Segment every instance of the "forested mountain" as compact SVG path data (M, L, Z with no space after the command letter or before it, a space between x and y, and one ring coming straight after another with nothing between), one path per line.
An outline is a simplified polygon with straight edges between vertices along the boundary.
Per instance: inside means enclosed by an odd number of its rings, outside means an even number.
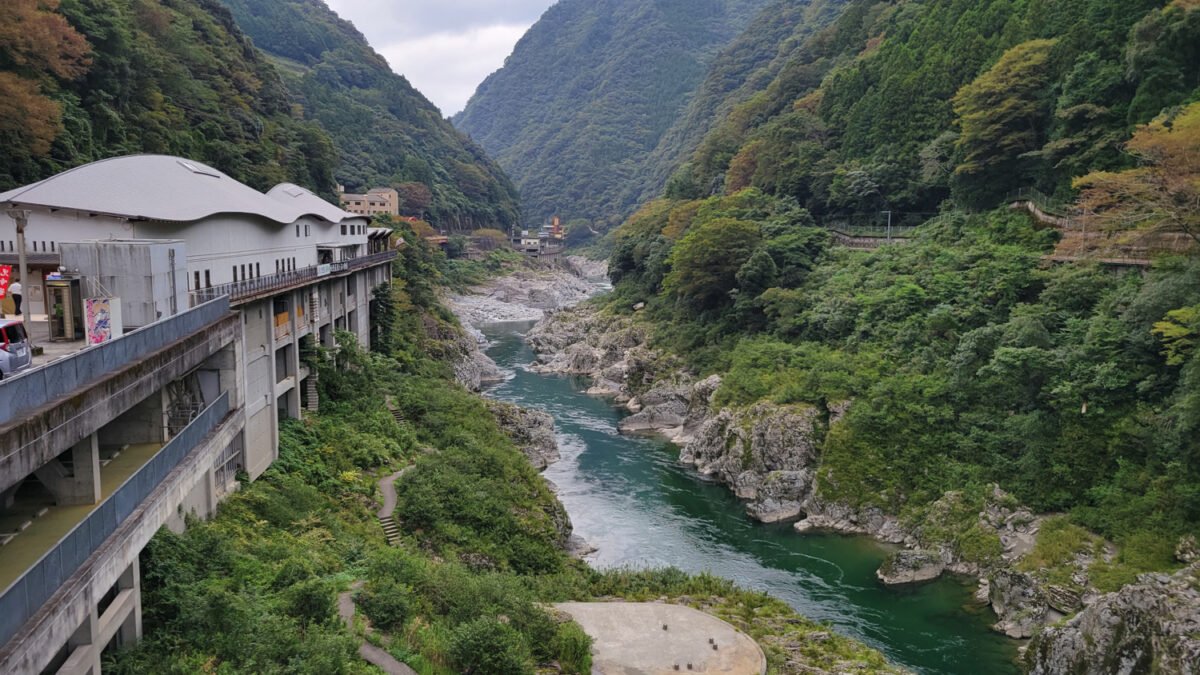
M965 206L991 206L1010 189L1033 185L1069 198L1071 178L1093 170L1124 166L1130 160L1120 149L1135 124L1148 122L1166 108L1188 100L1200 84L1200 44L1196 40L1198 17L1190 0L1085 0L1071 4L1044 0L991 0L986 2L854 0L833 26L796 46L773 83L734 110L710 135L681 175L683 191L695 194L753 186L797 199L814 213L906 212L917 222L950 196Z
M660 195L668 179L678 166L690 158L710 130L733 111L734 107L753 97L765 95L764 90L778 80L781 69L796 66L791 58L794 52L802 47L808 37L826 26L840 15L847 0L777 0L761 11L748 28L721 52L710 67L706 77L687 107L638 169L635 179L628 183L629 192L621 202L633 204L641 203Z
M283 181L301 183L331 197L336 153L330 140L318 124L294 117L290 97L273 66L245 39L226 10L215 0L61 0L8 0L0 5L0 157L0 190L35 181L72 166L115 155L141 152L178 154L204 161L261 190Z
M1068 525L1047 534L1024 571L1073 595L1120 587L1142 571L1177 567L1176 543L1200 533L1200 263L1200 3L1192 0L852 0L829 26L780 49L771 80L751 93L734 90L734 105L669 181L663 198L647 203L615 232L609 270L616 287L610 308L621 313L641 302L657 348L681 357L696 375L724 375L714 403L743 411L762 405L834 410L816 440L818 497L851 509L880 509L919 529L922 546L939 547L985 567L998 564L1001 543L974 525L995 484L1038 513L1065 513ZM1131 270L1121 258L1049 264L1057 241L1082 229L1118 248L1149 231L1194 244L1170 251L1142 251L1154 264ZM828 229L835 221L876 219L886 209L918 228L909 243L865 252L834 246ZM1004 207L1008 191L1033 186L1077 206L1062 211L1074 220L1051 227ZM1119 545L1119 555L1097 558L1094 532ZM764 11L781 16L796 9L783 2Z
M319 121L334 139L342 158L335 171L338 181L351 190L391 185L397 187L405 199L405 211L426 216L435 224L453 228L469 228L496 225L505 227L517 221L519 209L515 190L503 172L476 146L455 129L428 100L392 69L351 24L341 19L320 0L223 0L247 34L277 62L304 118Z
M717 53L745 27L767 0L563 0L548 10L539 22L523 37L503 67L484 82L454 123L473 137L508 171L521 190L527 217L534 222L557 212L566 218L619 219L633 205L628 194L642 164L677 118Z

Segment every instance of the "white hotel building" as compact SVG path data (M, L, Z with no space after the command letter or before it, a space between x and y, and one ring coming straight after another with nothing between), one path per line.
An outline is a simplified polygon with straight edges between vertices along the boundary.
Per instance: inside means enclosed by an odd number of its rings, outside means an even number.
M279 420L317 407L315 377L301 361L300 346L305 337L332 348L335 331L348 330L369 344L372 291L390 282L390 230L371 228L369 218L343 211L302 188L284 183L263 194L203 164L168 156L130 156L87 165L0 195L0 264L16 264L17 218L24 218L27 255L37 266L23 282L27 309L31 314L78 315L51 287L75 284L74 296L114 298L124 336L65 356L0 384L0 673L98 673L101 650L137 639L141 631L137 555L162 525L180 528L187 512L206 517L235 485L237 470L257 479L278 456ZM45 273L61 266L69 282L46 280Z

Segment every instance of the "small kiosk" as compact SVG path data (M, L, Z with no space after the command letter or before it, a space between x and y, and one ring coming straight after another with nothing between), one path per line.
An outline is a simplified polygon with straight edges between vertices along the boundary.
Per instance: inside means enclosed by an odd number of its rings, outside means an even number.
M45 284L48 304L49 337L50 341L71 341L82 340L85 335L85 325L83 317L83 301L80 278L76 277L64 277L56 279L46 279Z

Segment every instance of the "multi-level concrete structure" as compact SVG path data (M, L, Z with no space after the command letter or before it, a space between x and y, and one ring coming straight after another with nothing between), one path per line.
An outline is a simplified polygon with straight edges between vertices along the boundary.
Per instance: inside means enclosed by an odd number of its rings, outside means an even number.
M264 195L204 165L169 157L139 156L98 162L1 195L0 206L27 219L27 238L51 241L67 276L78 275L92 294L102 291L122 306L125 334L0 383L0 673L98 672L101 650L139 638L141 629L138 554L160 526L182 527L186 513L208 516L222 497L235 488L239 470L256 479L278 455L278 421L316 405L315 380L299 356L302 340L333 346L335 330L351 331L365 345L369 339L371 293L390 279L388 232L370 229L368 219L344 212L296 186L282 185ZM14 222L0 215L0 239L10 238Z

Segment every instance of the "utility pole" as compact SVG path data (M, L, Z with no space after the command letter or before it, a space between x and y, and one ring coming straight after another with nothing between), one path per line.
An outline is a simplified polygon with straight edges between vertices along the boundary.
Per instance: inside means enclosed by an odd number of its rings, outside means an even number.
M887 223L887 240L889 244L892 242L892 210L890 210L880 212L882 213L886 213L888 218Z
M23 288L23 299L28 297L28 293L24 291L24 287L29 286L26 254L25 231L30 211L19 209L7 210L7 215L16 222L16 240L18 251L18 268L19 280ZM21 317L23 326L31 352L34 344L29 318L29 308L32 302L24 302Z

